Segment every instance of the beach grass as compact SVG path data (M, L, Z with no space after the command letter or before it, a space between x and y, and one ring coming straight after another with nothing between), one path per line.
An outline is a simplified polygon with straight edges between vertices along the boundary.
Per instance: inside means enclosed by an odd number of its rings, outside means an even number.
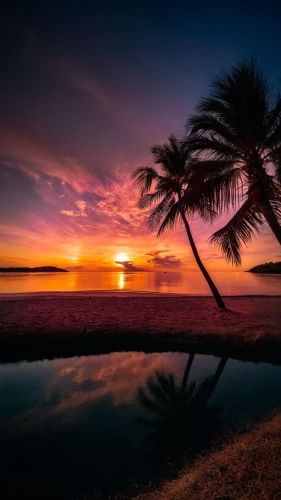
M183 471L178 479L165 482L161 488L149 493L143 493L134 499L139 500L276 500L281 498L281 413L277 413L269 419L261 423L249 432L236 438L200 459L190 468Z

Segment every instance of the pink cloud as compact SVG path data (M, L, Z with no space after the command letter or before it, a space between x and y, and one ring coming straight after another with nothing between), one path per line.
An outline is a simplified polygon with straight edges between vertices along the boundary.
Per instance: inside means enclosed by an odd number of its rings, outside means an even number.
M56 177L72 185L75 190L79 193L89 190L94 183L93 176L89 174L85 166L80 164L73 158L63 156L55 155L41 142L32 136L22 130L12 129L2 127L0 130L0 155L6 159L6 165L10 165L20 170L35 181L39 182L42 174L46 174L53 177Z

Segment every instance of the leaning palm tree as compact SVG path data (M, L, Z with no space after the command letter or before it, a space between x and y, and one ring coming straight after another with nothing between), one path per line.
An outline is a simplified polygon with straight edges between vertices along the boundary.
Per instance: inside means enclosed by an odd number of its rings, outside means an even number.
M225 309L223 300L199 256L191 231L188 218L197 213L206 221L211 220L216 216L216 213L208 202L205 196L198 196L197 192L193 192L189 187L189 180L192 170L193 160L188 148L180 141L172 135L168 138L168 142L163 145L155 145L151 149L154 159L154 163L160 165L160 173L155 168L147 167L140 167L135 170L133 174L133 178L140 194L139 205L140 208L147 208L157 203L156 207L152 210L148 220L148 225L152 230L158 228L158 237L167 229L175 227L176 223L180 221L184 224L191 248L196 261L199 268L207 282L219 307ZM184 203L181 201L184 195Z
M212 443L213 437L220 424L219 414L221 410L219 406L210 404L210 401L226 363L226 358L221 360L214 375L206 378L198 386L195 381L189 382L190 371L194 356L190 354L182 380L178 380L173 373L166 375L158 372L147 380L145 386L138 387L138 400L145 413L139 420L143 424L151 430L148 439L153 445L153 449L162 454L183 452L191 457L204 447Z
M186 142L197 158L193 182L206 195L218 212L232 207L236 212L226 225L211 236L211 242L221 249L227 260L236 265L241 265L241 249L243 245L248 245L264 224L268 224L279 243L281 243L281 93L273 94L266 78L253 58L233 67L230 72L224 72L214 80L209 96L200 100L196 108L197 112L188 120L187 127L188 136Z

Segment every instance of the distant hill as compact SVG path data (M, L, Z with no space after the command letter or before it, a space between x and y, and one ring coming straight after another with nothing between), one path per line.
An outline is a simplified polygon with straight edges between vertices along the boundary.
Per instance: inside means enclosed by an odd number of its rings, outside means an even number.
M3 273L9 272L11 273L15 272L30 273L51 272L68 272L67 270L51 266L44 266L40 267L31 267L33 268L27 267L18 267L0 268L0 272Z
M264 274L281 274L281 263L280 261L278 262L274 262L276 263L271 262L255 266L248 271L247 272L257 273Z

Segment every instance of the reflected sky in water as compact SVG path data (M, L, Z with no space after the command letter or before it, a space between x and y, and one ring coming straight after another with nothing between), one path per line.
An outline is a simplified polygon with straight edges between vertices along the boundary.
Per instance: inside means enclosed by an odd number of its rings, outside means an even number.
M82 272L29 274L25 273L0 273L0 294L13 293L64 291L114 291L133 292L172 293L198 295L210 295L209 288L200 272L137 272L127 273L121 272ZM212 277L220 291L224 295L281 295L281 275L262 275L243 272L213 272Z
M137 421L140 411L137 395L137 388L158 371L175 374L176 378L182 378L189 354L177 353L162 353L146 354L139 352L131 352L37 362L0 365L0 434L2 483L0 489L11 483L9 477L16 472L18 480L13 486L22 485L27 489L32 469L32 486L39 498L43 498L41 488L44 483L44 491L53 491L53 495L63 487L69 492L78 491L93 491L95 487L108 491L124 487L134 480L147 477L157 466L157 460L150 455L145 439L146 431ZM222 406L222 417L227 422L237 422L246 418L257 419L281 404L281 368L272 365L245 363L228 360L210 402ZM210 356L196 355L189 378L199 383L206 377L214 374L220 359Z

